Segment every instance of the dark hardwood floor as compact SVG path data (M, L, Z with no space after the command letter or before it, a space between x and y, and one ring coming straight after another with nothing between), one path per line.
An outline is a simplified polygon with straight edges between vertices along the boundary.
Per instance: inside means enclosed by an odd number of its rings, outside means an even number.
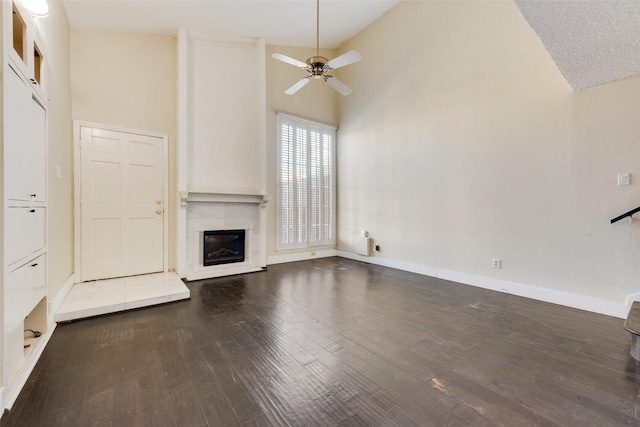
M492 426L607 426L640 425L640 367L629 355L629 344L622 320L344 259L332 258L270 266L267 272L188 283L192 300L59 325L12 410L1 418L1 426Z

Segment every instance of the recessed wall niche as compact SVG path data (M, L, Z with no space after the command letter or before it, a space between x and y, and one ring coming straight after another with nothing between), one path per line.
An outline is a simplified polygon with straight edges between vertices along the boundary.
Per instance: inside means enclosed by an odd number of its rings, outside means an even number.
M33 68L33 77L36 83L42 86L42 72L43 56L40 49L35 42L33 48L34 49Z
M26 40L26 26L24 21L22 17L14 4L13 3L12 18L12 29L13 47L16 52L22 61L26 63L26 56L25 52Z

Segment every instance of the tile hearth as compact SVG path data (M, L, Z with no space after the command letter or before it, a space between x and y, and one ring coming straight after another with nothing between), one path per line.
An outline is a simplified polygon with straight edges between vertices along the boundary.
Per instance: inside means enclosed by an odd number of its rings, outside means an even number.
M166 272L120 278L108 279L76 284L72 287L55 316L55 322L62 322L149 306L186 299L190 299L190 291L180 279L175 272Z

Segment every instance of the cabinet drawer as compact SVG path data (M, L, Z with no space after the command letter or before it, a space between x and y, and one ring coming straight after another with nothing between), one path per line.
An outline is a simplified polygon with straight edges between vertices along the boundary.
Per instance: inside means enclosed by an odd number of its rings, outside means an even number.
M45 246L45 207L11 207L7 209L7 217L6 221L7 227L6 233L7 263L11 264L26 257Z
M5 311L5 327L10 327L16 322L22 322L25 318L46 294L46 254L42 255L32 260L9 273L5 286L5 295L4 299Z

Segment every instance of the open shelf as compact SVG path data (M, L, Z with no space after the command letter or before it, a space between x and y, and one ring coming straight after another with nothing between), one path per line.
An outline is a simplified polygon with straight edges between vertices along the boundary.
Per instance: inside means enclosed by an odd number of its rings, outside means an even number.
M34 41L33 48L33 67L32 71L33 75L33 80L34 78L36 84L42 86L42 79L43 71L42 73L43 63L43 56L41 50Z
M12 4L12 31L13 47L15 51L24 64L26 64L26 50L25 48L27 44L26 41L26 26L25 22L15 4Z

